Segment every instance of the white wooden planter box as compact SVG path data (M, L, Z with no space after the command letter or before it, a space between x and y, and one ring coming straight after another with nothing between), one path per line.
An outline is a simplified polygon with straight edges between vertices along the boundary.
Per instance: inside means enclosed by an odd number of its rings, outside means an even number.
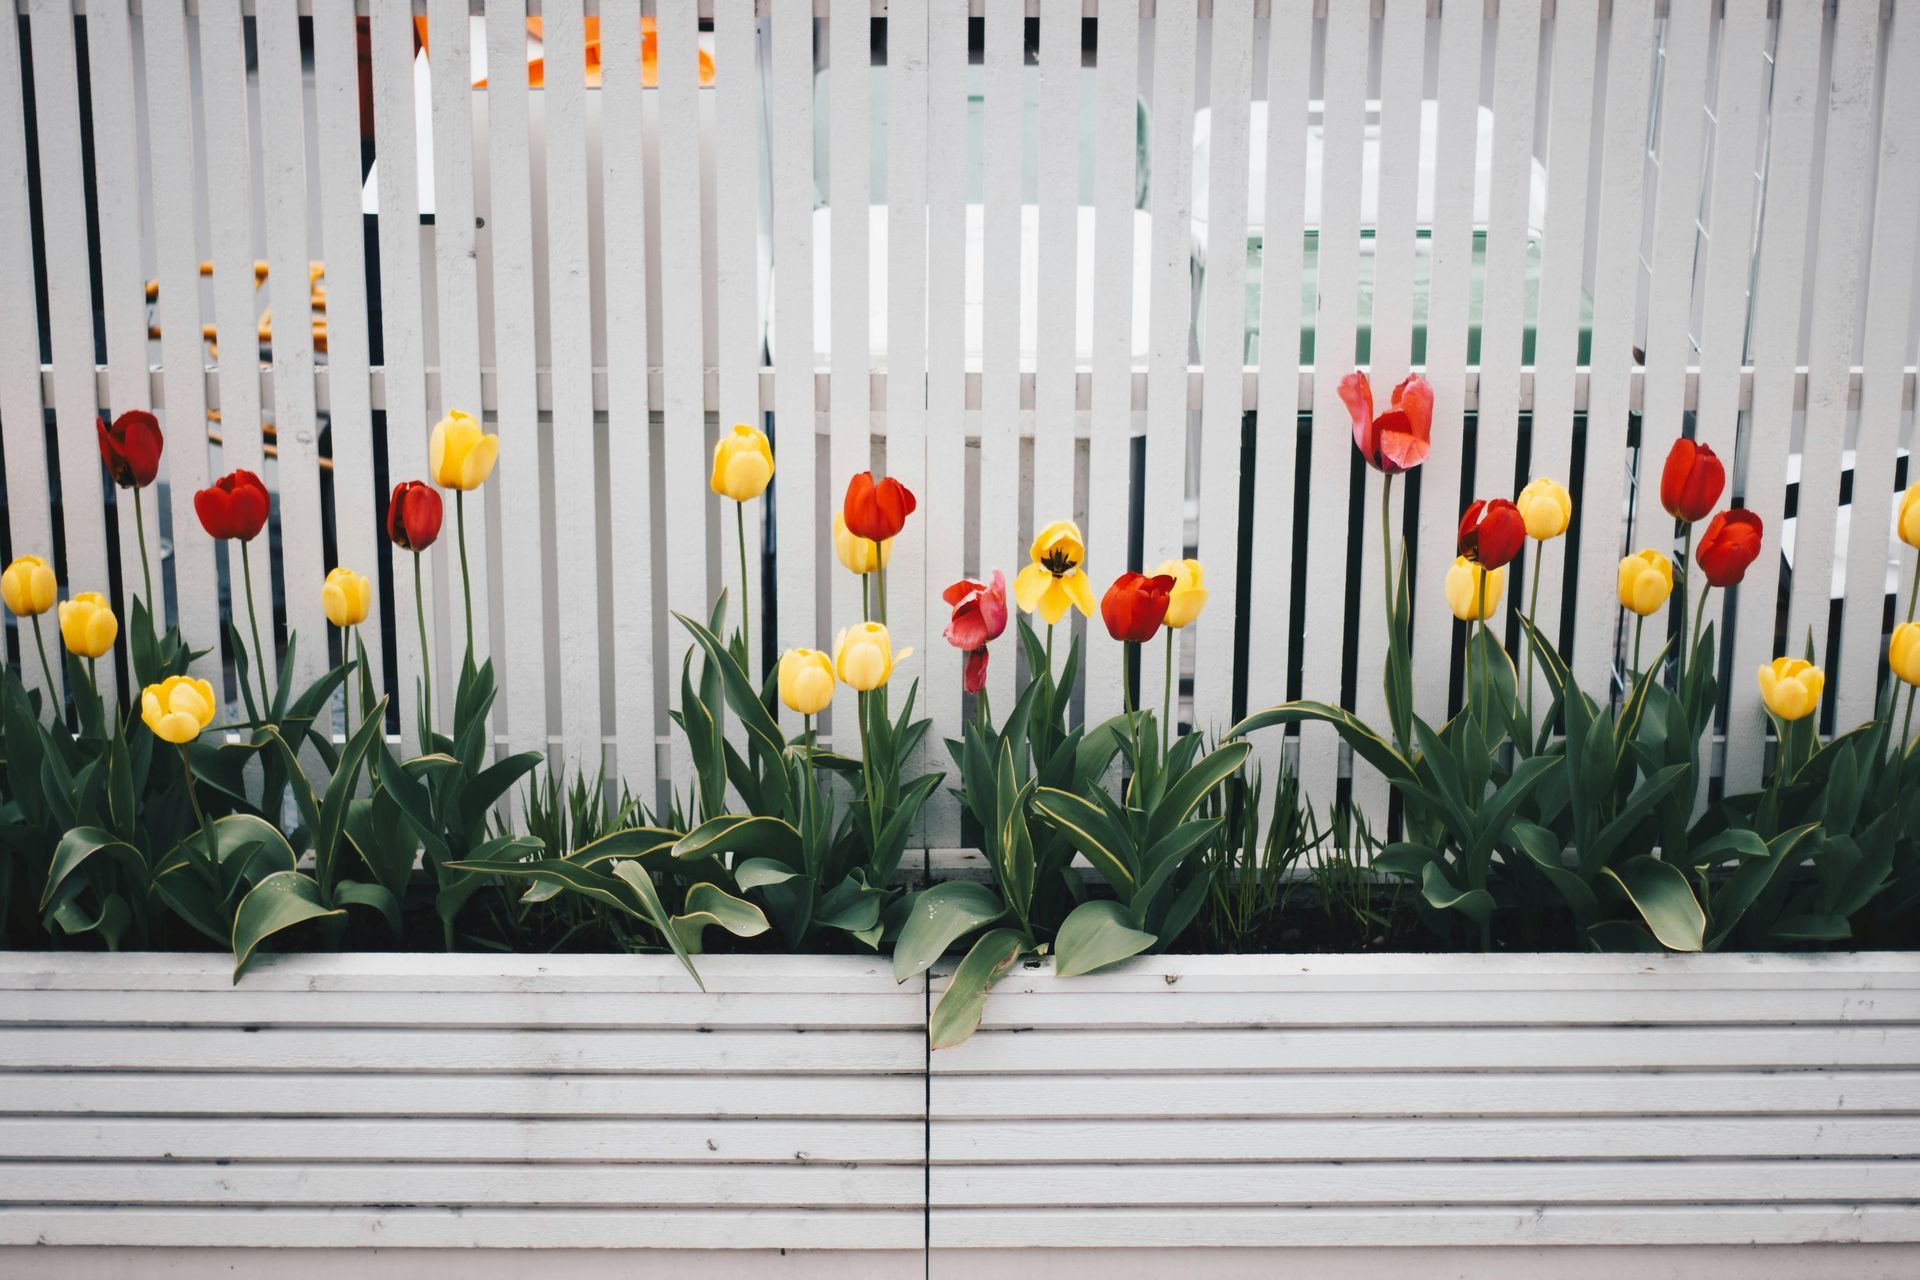
M1162 957L1063 981L1045 964L1018 967L998 988L972 1041L928 1056L924 984L896 985L882 960L832 957L705 957L703 994L670 958L387 955L271 957L234 988L223 956L0 954L0 1275L161 1275L151 1249L173 1250L183 1276L273 1245L280 1275L328 1275L384 1257L398 1276L448 1267L465 1277L574 1271L614 1275L699 1252L703 1275L967 1276L1191 1274L1193 1248L1207 1248L1207 1275L1261 1275L1310 1256L1314 1275L1398 1275L1432 1260L1472 1275L1895 1275L1920 1274L1920 955L1656 957L1530 956ZM349 1264L334 1249L390 1249ZM1754 1258L1751 1244L1800 1246Z

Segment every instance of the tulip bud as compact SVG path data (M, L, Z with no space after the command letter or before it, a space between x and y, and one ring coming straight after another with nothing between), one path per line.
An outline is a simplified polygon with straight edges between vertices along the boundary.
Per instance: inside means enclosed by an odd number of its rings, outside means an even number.
M1506 572L1504 568L1489 570L1463 556L1458 556L1445 575L1444 590L1450 607L1455 616L1465 622L1483 621L1492 616L1503 594Z
M195 511L205 531L215 539L249 542L260 533L267 523L271 505L269 493L259 476L247 470L235 470L194 495Z
M371 582L365 577L345 567L336 567L329 572L322 586L323 608L330 622L335 626L344 628L362 623L368 615L371 601Z
M1195 559L1168 560L1156 568L1155 574L1168 576L1173 579L1165 621L1167 627L1177 629L1184 628L1196 620L1209 599L1209 592L1204 583L1204 571L1200 561Z
M710 486L714 493L744 503L760 496L768 486L774 474L774 459L768 439L762 432L746 424L735 424L729 433L721 437L715 448Z
M464 491L476 489L487 479L497 460L499 445L498 435L484 433L474 416L459 410L452 410L434 426L430 439L430 470L435 482L443 487Z
M1890 668L1895 676L1909 685L1920 686L1920 623L1904 622L1894 629L1890 641L1888 654Z
M1502 568L1518 555L1527 537L1526 522L1513 502L1503 499L1474 501L1464 513L1458 529L1457 553L1490 570Z
M878 543L849 532L842 513L836 511L832 520L832 534L837 557L845 567L855 574L864 575L886 566L890 560L892 538Z
M164 438L154 414L141 410L131 410L121 414L110 426L102 418L95 421L101 457L116 485L123 488L143 488L154 482L164 447Z
M427 548L436 540L442 524L443 504L438 492L420 481L407 481L396 485L391 495L386 525L388 535L395 545L403 549L418 552Z
M869 692L887 684L897 662L911 655L910 647L894 654L887 629L883 624L868 621L838 632L834 653L834 667L841 681L859 692Z
M1804 659L1781 657L1758 669L1758 683L1763 700L1769 711L1784 721L1797 721L1817 710L1824 686L1824 673Z
M146 686L141 697L142 720L156 736L169 743L183 745L194 740L211 722L215 708L214 694L207 680L185 676L173 676L160 683Z
M843 503L843 512L847 527L858 536L883 542L897 536L909 515L916 509L916 499L909 489L891 476L875 482L870 470L856 474L850 481Z
M1898 537L1907 545L1920 548L1920 482L1916 482L1905 491L1900 501L1897 523Z
M1103 619L1112 637L1124 643L1142 644L1153 638L1167 616L1174 579L1169 575L1148 576L1132 572L1120 574L1105 594L1100 606Z
M1534 480L1522 490L1515 504L1523 518L1528 535L1536 540L1545 541L1561 536L1569 527L1572 510L1572 500L1567 490L1556 481L1543 477Z
M97 659L110 651L118 633L117 619L104 596L95 592L86 592L60 604L58 614L63 643L70 652L78 656Z
M41 557L26 555L15 559L0 576L0 595L8 609L18 616L34 616L42 614L52 607L57 597L57 582L52 568Z
M1724 588L1742 581L1747 568L1759 557L1762 545L1762 522L1755 513L1744 509L1733 509L1716 514L1696 547L1696 559L1711 586Z
M1622 559L1618 572L1618 594L1621 605L1642 617L1649 616L1662 607L1670 597L1673 587L1674 570L1669 558L1654 549L1646 549Z
M824 652L802 648L788 650L781 658L778 667L778 689L782 702L790 709L804 716L818 715L831 704L835 687L834 665Z
M1664 465L1661 482L1661 498L1664 509L1675 518L1690 523L1703 519L1715 506L1725 485L1725 469L1710 446L1683 437L1675 442Z

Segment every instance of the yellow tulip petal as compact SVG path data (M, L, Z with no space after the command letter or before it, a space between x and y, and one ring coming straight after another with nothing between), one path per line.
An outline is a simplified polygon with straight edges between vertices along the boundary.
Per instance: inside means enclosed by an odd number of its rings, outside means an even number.
M1037 608L1042 597L1052 585L1052 575L1035 562L1026 566L1019 571L1014 582L1014 591L1016 603L1021 610L1030 614Z
M499 448L499 437L495 434L487 434L480 437L462 460L459 487L464 490L472 490L480 486L489 476L497 459Z
M1082 570L1076 570L1060 579L1061 584L1071 601L1082 612L1083 616L1091 617L1096 609L1097 603L1088 575Z

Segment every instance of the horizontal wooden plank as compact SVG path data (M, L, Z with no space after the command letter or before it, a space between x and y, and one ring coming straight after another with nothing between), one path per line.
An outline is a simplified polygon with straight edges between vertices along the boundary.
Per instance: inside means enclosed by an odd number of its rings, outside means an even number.
M0 990L367 991L434 992L598 992L699 994L701 988L672 956L604 954L520 955L415 953L272 954L255 960L240 983L233 983L231 957L212 953L0 952ZM827 993L880 994L919 991L917 981L895 984L888 961L874 957L818 955L722 955L701 956L698 965L706 993Z
M1920 1072L1700 1071L1504 1074L1493 1079L1443 1073L1232 1075L936 1075L931 1082L928 1107L940 1119L1129 1118L1186 1118L1368 1116L1748 1115L1774 1113L1920 1113Z
M1920 1207L1840 1202L1828 1205L1676 1206L1653 1205L1370 1208L1327 1207L1260 1209L1131 1207L1126 1209L935 1209L930 1215L928 1244L935 1249L1008 1248L1337 1246L1359 1241L1394 1246L1681 1244L1903 1243L1920 1239Z
M918 1165L795 1165L479 1164L163 1162L75 1162L0 1162L0 1203L148 1205L337 1206L357 1208L459 1206L589 1207L920 1208L924 1202L925 1177Z
M0 1026L113 1024L130 1025L405 1027L460 1028L519 1027L594 1029L690 1028L769 1029L919 1029L926 1015L924 996L915 991L715 993L691 991L638 993L358 991L259 991L245 986L224 991L0 991Z
M1873 1116L1781 1116L1759 1117L1608 1117L1573 1119L1395 1118L1182 1120L1134 1119L1093 1121L934 1121L928 1140L933 1164L1098 1162L1172 1164L1184 1162L1320 1160L1702 1158L1725 1157L1902 1157L1920 1151L1920 1119Z
M1881 1201L1920 1200L1920 1162L1905 1160L1812 1161L1788 1160L1680 1160L1336 1162L1271 1164L1213 1163L1150 1167L1076 1164L935 1166L930 1175L931 1201L936 1208L1153 1205L1157 1207L1258 1206L1363 1204L1686 1203Z
M327 1209L100 1209L29 1207L0 1209L0 1244L79 1246L138 1244L146 1248L219 1247L257 1248L269 1239L280 1248L383 1247L546 1248L562 1242L575 1249L918 1249L924 1240L925 1216L921 1210L605 1210L399 1209L379 1211Z
M924 1118L927 1091L921 1075L628 1075L382 1074L373 1088L362 1073L220 1073L95 1071L91 1072L25 1072L0 1075L0 1114L239 1116L562 1117L615 1119L664 1118Z
M807 1032L594 1031L358 1030L102 1028L15 1029L0 1037L0 1069L79 1069L421 1072L718 1072L811 1073L920 1072L925 1059L925 1034L885 1031Z
M924 1153L924 1125L915 1120L619 1120L339 1119L207 1119L184 1124L172 1116L120 1118L70 1117L0 1119L0 1153L16 1159L371 1161L498 1161L504 1163L553 1161L682 1162L725 1164L864 1161L918 1164Z
M1386 1029L1372 1030L1231 1030L1154 1033L1060 1031L980 1032L958 1047L931 1055L933 1073L964 1072L1313 1072L1342 1070L1487 1071L1690 1068L1716 1070L1752 1067L1920 1067L1920 1027L1821 1027L1803 1027Z

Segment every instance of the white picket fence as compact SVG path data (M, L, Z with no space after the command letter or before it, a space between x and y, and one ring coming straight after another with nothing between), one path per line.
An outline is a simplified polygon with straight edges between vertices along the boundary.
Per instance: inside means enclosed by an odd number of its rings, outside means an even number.
M192 491L235 465L263 469L278 494L275 574L304 679L325 668L318 586L331 560L377 573L386 482L424 474L429 425L447 408L480 406L504 444L474 529L484 649L501 669L500 742L545 747L642 785L685 775L666 714L687 640L669 614L698 613L738 576L733 514L706 489L716 428L759 421L776 435L779 477L746 526L755 600L777 646L823 645L858 612L859 585L834 563L827 522L850 473L878 464L921 496L890 568L890 620L934 723L929 765L966 713L937 590L963 573L1016 572L1036 526L1072 514L1086 531L1095 582L1190 551L1205 562L1213 602L1183 641L1192 722L1211 730L1297 690L1381 715L1377 474L1358 479L1336 384L1361 351L1381 393L1417 363L1437 388L1433 457L1418 474L1416 652L1421 711L1444 714L1456 631L1439 595L1462 501L1543 473L1574 482L1577 538L1548 547L1541 613L1556 620L1575 581L1566 635L1580 680L1598 691L1615 661L1615 562L1627 547L1671 542L1656 496L1659 460L1685 429L1737 461L1733 491L1767 523L1767 553L1713 615L1733 636L1724 769L1729 786L1759 778L1765 728L1750 674L1782 642L1797 653L1810 629L1830 665L1834 723L1865 718L1880 680L1890 565L1892 486L1913 426L1920 179L1920 5L1906 0L1355 0L947 0L927 5L840 0L16 0L21 23L0 24L0 377L9 554L53 551L70 590L138 582L132 518L108 512L93 416L152 406L169 434L163 485L143 495L172 613L198 644L217 642L222 554L196 528ZM367 639L410 690L420 666L407 557L379 575L398 622ZM450 532L422 565L438 621L435 681L452 673L460 591ZM1094 623L1085 670L1088 717L1119 710L1121 654ZM1306 787L1323 804L1346 769L1331 736L1310 730L1295 748ZM325 351L306 329L309 260L326 264ZM989 691L1008 707L1017 665L1003 640ZM943 797L927 841L956 840L955 810ZM1353 791L1378 812L1386 787L1361 767ZM596 72L585 76L584 16L598 16ZM263 306L275 316L270 358L253 359ZM1800 496L1784 573L1782 523L1794 478ZM30 634L16 633L10 658L35 681ZM1140 674L1150 700L1162 667L1150 648ZM641 11L658 36L643 76Z

